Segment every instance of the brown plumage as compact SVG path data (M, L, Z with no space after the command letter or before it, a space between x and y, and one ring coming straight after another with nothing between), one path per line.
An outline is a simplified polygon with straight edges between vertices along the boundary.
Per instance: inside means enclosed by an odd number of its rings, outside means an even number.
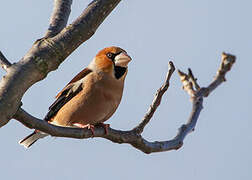
M62 90L56 97L56 101L49 107L49 111L44 119L50 123L61 126L80 127L90 127L93 133L93 130L94 125L102 123L110 118L116 110L120 103L123 92L125 78L127 74L127 66L131 59L127 54L126 51L118 47L109 47L100 51L91 62L88 67L83 70L72 79ZM28 148L30 146L40 138L47 136L48 135L40 131L36 131L19 142L22 145Z

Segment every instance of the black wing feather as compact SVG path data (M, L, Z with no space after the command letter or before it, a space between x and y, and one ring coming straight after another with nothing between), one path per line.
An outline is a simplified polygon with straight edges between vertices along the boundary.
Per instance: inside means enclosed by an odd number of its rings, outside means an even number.
M73 85L68 85L70 86L66 88L56 100L49 108L49 112L46 115L44 119L44 120L48 121L57 114L58 111L69 101L77 94L82 90L82 88L81 84L80 84L77 89L78 90L73 91L72 89Z
M82 83L76 83L93 71L88 68L85 68L79 73L68 83L66 87L62 88L64 89L55 97L57 98L55 102L49 107L49 111L46 115L44 119L44 120L48 121L55 116L60 109L77 94L82 90Z

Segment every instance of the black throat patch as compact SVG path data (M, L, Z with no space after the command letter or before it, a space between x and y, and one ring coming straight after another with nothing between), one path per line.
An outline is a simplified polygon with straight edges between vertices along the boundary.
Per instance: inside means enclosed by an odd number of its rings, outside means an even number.
M120 79L125 73L127 69L126 67L114 66L114 71L116 72L114 72L116 79Z

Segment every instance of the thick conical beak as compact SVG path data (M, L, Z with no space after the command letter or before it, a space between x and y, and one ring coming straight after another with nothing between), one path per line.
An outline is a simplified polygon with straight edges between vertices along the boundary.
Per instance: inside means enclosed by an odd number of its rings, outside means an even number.
M130 56L125 52L122 52L116 56L114 60L115 64L115 66L126 67L127 67L128 63L132 60Z

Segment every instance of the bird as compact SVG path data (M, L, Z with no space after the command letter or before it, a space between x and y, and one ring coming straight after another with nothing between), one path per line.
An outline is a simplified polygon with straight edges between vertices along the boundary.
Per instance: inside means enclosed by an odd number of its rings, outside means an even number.
M49 108L48 112L44 118L44 120L53 125L68 127L87 128L91 130L91 131L94 136L94 129L96 125L102 125L105 129L105 133L108 133L109 124L105 124L103 123L112 116L120 104L123 93L125 78L128 72L128 63L132 60L125 50L119 47L111 46L103 49L95 56L88 66L79 73L57 94L56 99ZM35 131L20 141L18 143L28 149L33 144L39 139L50 135L35 129Z

